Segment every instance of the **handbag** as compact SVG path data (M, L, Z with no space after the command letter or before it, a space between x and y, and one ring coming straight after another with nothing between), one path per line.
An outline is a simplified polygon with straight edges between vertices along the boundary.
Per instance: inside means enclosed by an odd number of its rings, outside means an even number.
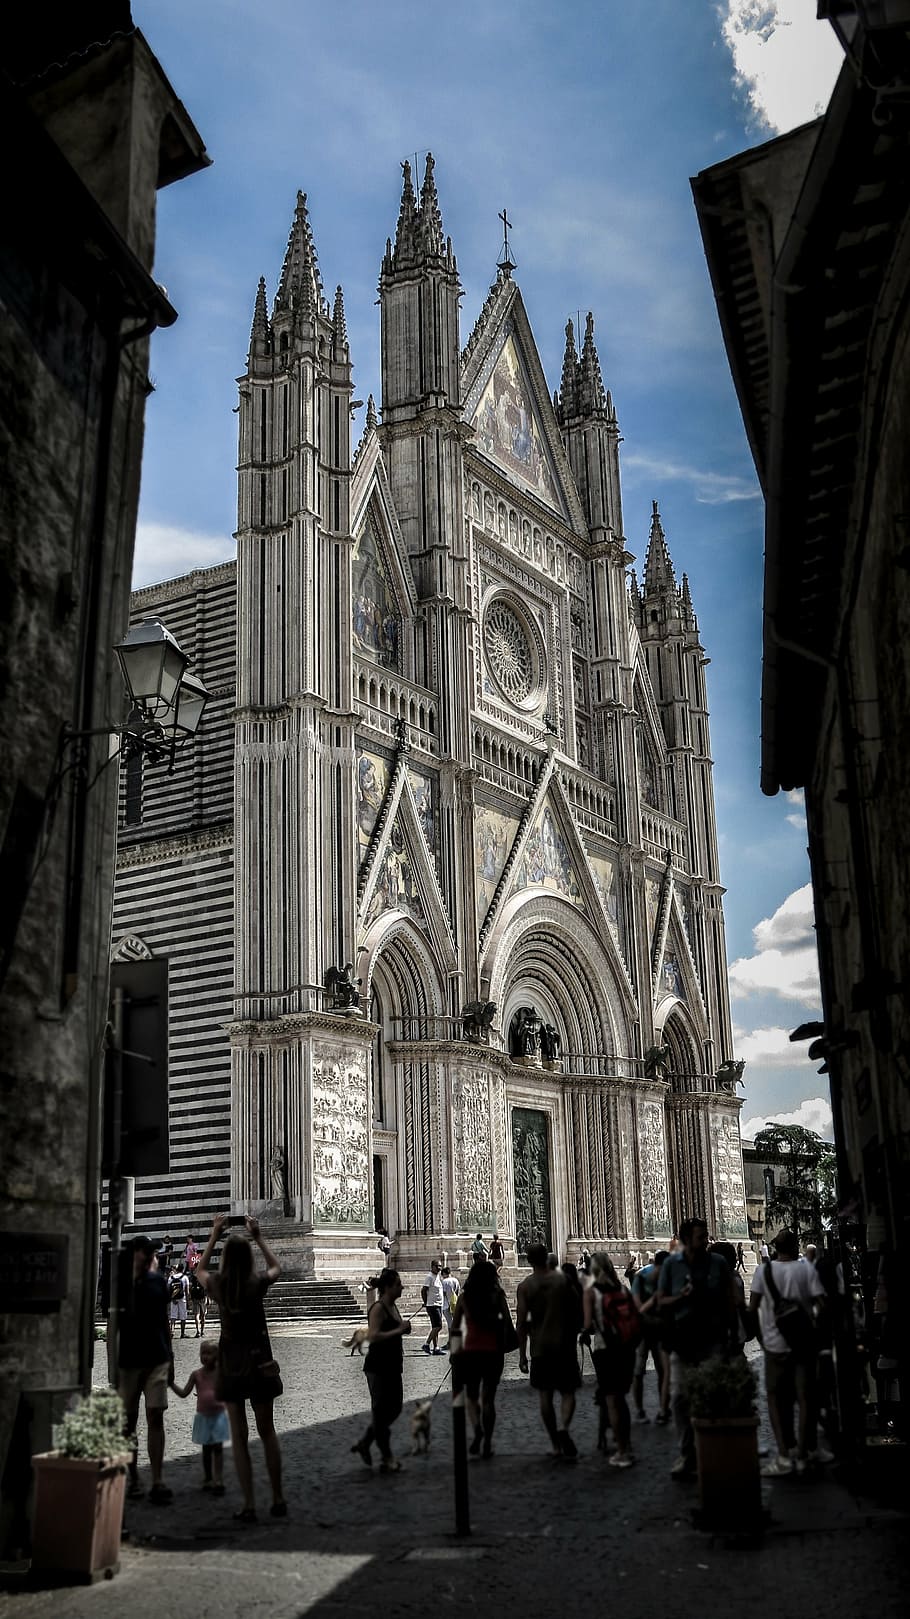
M774 1323L785 1342L789 1351L799 1360L810 1360L816 1352L817 1340L814 1319L799 1300L783 1298L774 1280L770 1260L764 1260L763 1265L767 1290L772 1302Z
M503 1294L496 1324L496 1333L499 1346L503 1353L510 1353L519 1347L519 1339L504 1295Z

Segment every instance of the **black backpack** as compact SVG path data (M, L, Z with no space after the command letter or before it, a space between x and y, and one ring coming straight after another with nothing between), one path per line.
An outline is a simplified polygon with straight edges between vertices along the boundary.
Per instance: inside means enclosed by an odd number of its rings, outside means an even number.
M171 1278L169 1286L169 1297L172 1302L178 1302L183 1295L183 1285L182 1278L178 1277Z

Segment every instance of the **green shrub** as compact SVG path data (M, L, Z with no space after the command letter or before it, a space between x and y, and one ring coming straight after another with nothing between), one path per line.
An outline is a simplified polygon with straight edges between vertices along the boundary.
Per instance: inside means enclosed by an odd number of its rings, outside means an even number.
M687 1370L685 1385L692 1417L705 1419L721 1419L754 1415L757 1385L754 1374L743 1355L736 1354L728 1358L715 1357Z
M95 1389L71 1411L67 1412L55 1433L57 1451L63 1456L79 1459L97 1459L123 1454L134 1442L131 1437L124 1437L125 1413L122 1400L114 1389Z

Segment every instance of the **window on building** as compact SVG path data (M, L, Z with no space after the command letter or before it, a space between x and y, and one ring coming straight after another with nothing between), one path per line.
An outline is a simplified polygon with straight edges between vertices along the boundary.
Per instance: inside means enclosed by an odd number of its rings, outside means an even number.
M134 826L141 823L142 815L142 757L137 754L127 759L125 767L125 788L124 821L127 826Z

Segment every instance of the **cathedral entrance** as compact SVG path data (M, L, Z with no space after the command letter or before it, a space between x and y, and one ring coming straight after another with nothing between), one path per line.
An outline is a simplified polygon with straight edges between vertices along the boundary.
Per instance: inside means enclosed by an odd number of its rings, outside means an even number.
M541 1243L551 1252L552 1239L547 1115L542 1111L524 1108L512 1108L513 1175L514 1185L516 1242L520 1261L526 1259L528 1247L534 1243Z

